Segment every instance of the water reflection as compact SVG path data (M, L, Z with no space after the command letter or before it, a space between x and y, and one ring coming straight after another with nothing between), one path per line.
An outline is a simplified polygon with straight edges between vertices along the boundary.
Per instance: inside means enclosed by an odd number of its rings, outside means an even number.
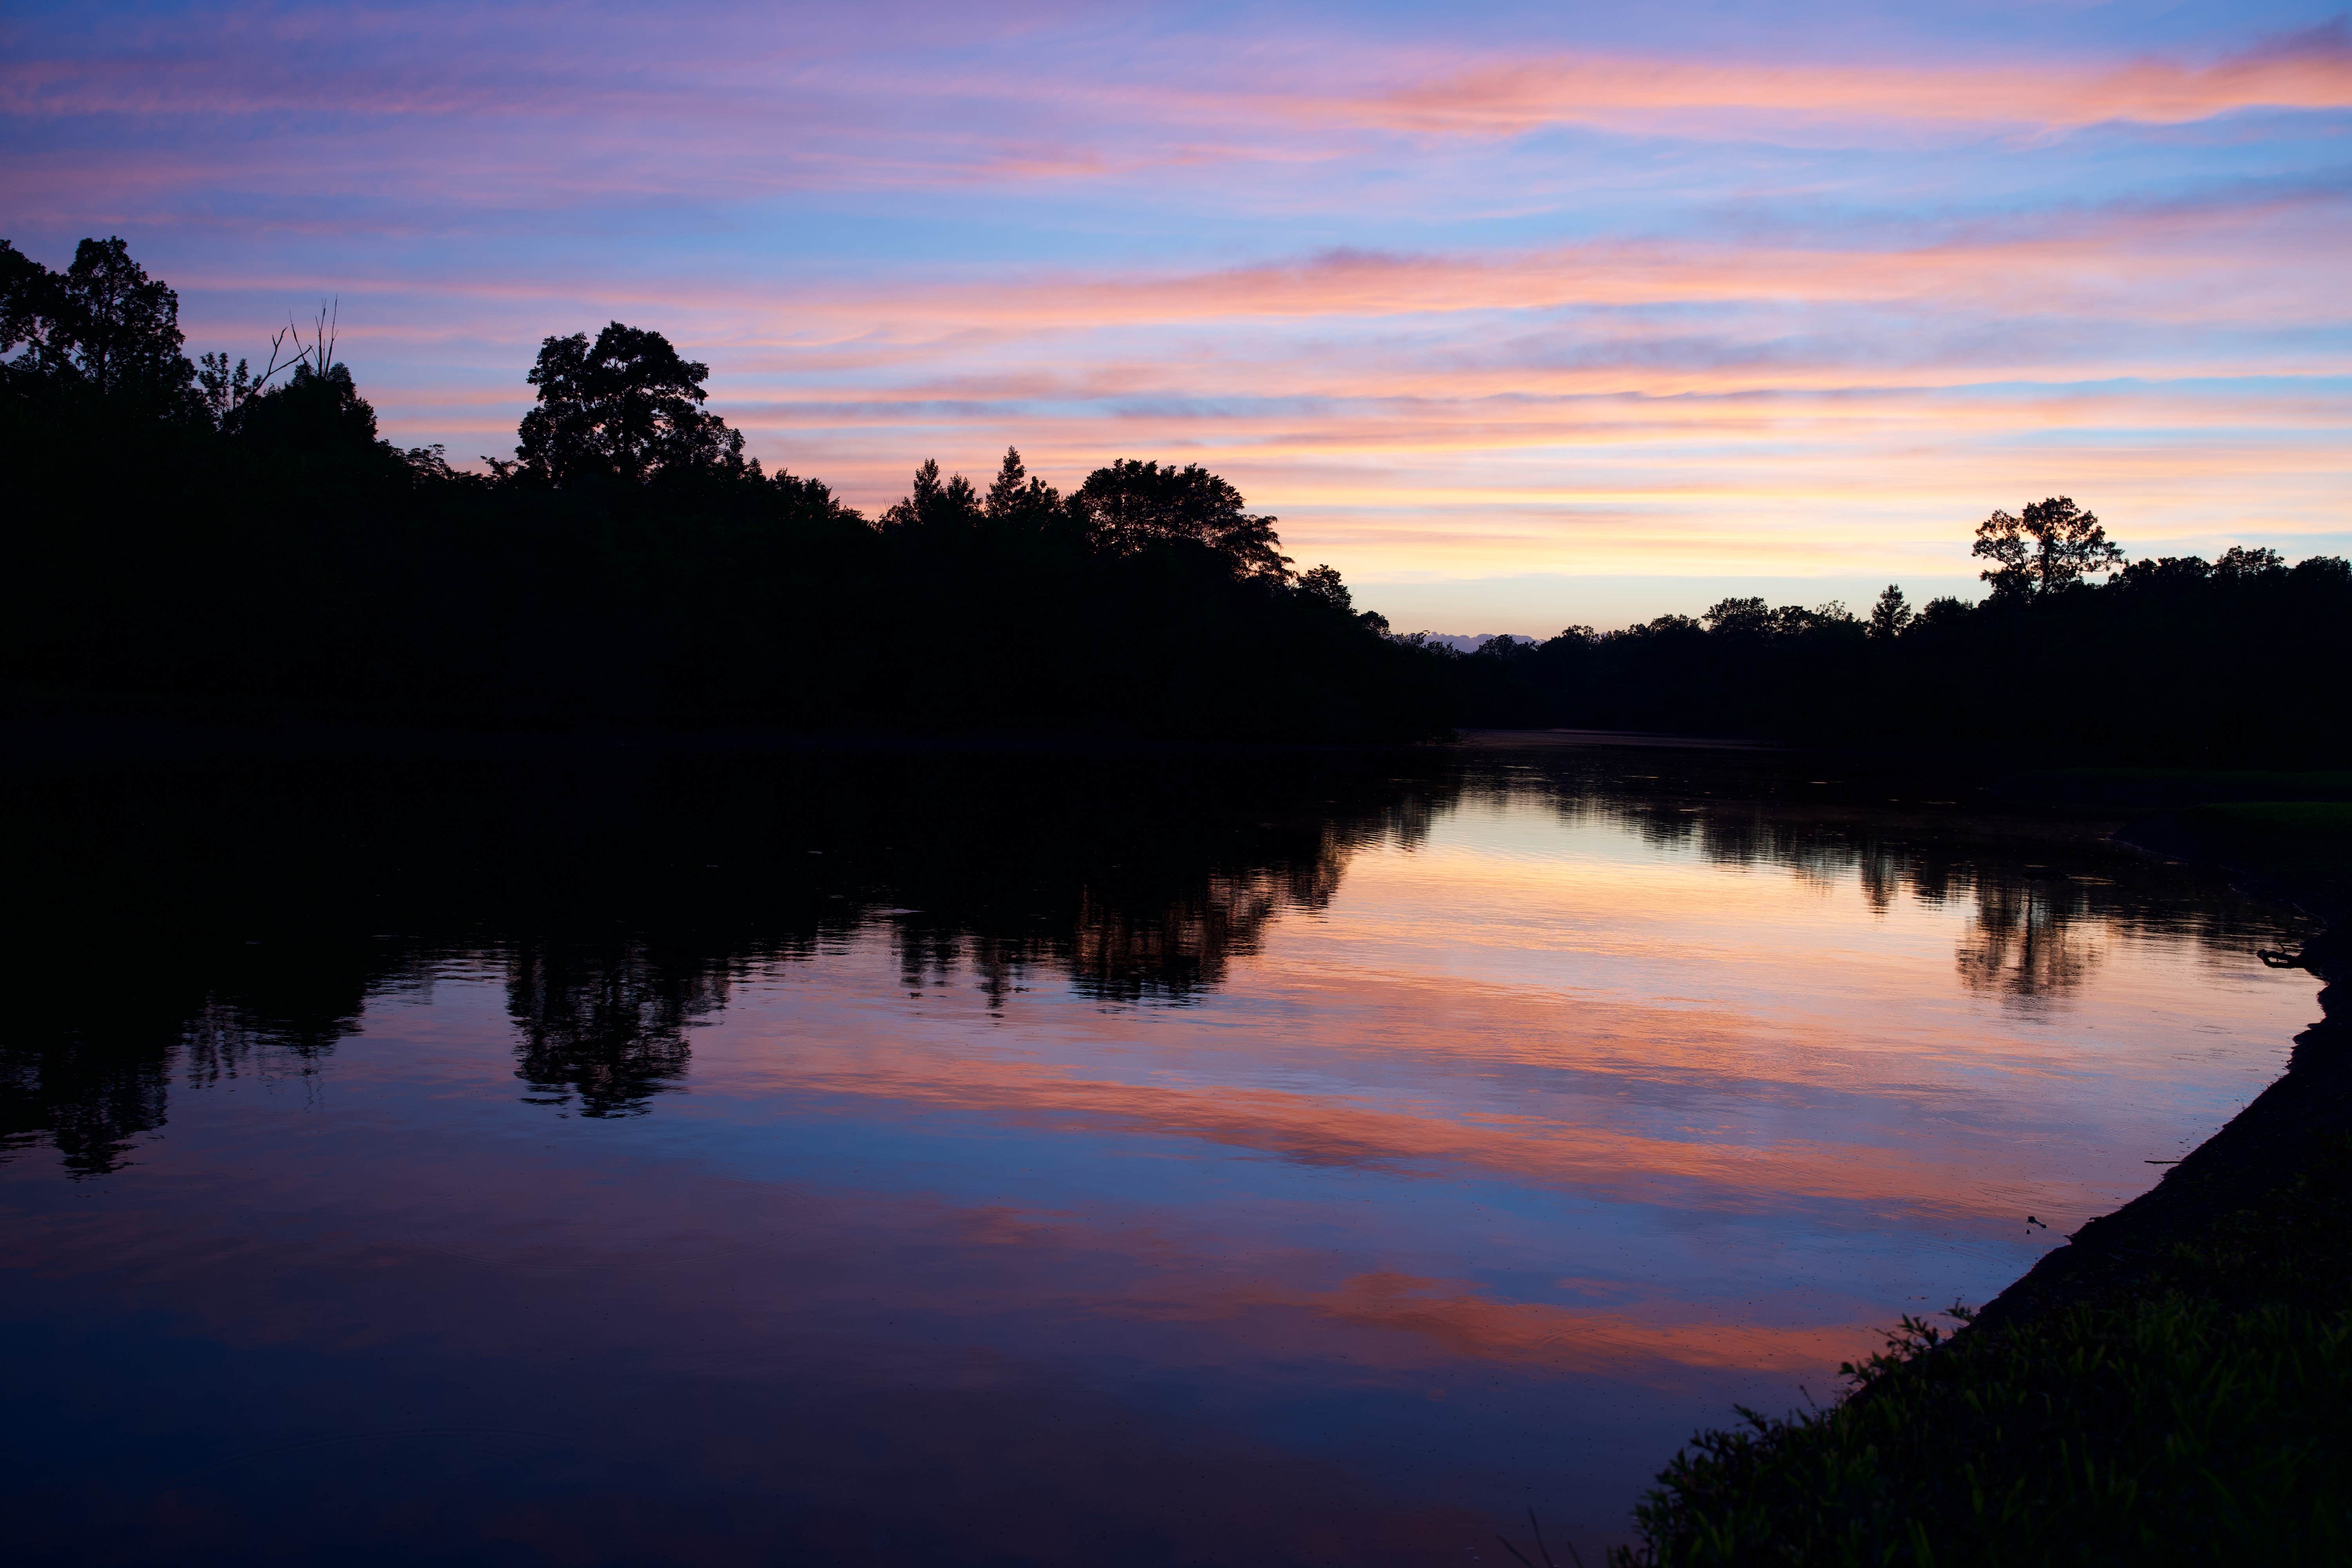
M1868 784L1800 779L1760 762L1690 765L1676 773L1630 778L1596 764L1503 770L1472 785L1493 795L1544 798L1567 819L1612 822L1662 848L1688 850L1719 865L1774 865L1828 889L1854 883L1867 907L1882 915L1905 898L1933 907L1965 899L1974 905L1954 955L1964 984L2027 1010L2065 999L2097 968L2109 929L2179 934L2231 952L2272 928L2276 912L2227 895L2184 897L2179 879L2129 853L2086 854L2063 825L1997 816L1959 800L1877 797ZM2101 872L2062 873L2042 858L2063 850Z
M611 951L590 952L545 948L512 954L508 958L508 1011L520 1034L518 1074L534 1092L530 1103L563 1107L574 1104L584 1117L643 1114L654 1095L685 1079L691 1057L685 1030L725 1006L728 977L701 963L668 964L640 942L626 942Z
M2246 956L2282 939L2278 915L2085 833L1908 797L1899 780L1815 780L1780 758L1465 754L1342 757L791 757L100 770L7 779L10 873L42 914L6 952L0 1322L31 1420L0 1441L0 1510L28 1511L71 1561L1204 1563L1460 1562L1528 1501L1593 1552L1691 1426L1819 1384L1893 1314L1998 1288L2047 1243L2021 1224L2103 1209L2273 1072L2309 994ZM372 1558L349 1549L350 1519L381 1521Z
M31 1005L0 1047L6 1150L48 1142L77 1177L119 1170L137 1138L163 1125L173 1071L195 1084L258 1069L265 1056L299 1074L355 1028L372 996L415 993L448 964L493 965L505 975L518 1066L534 1101L594 1119L640 1114L689 1071L691 1028L724 1009L734 977L837 950L877 921L892 929L903 988L916 995L971 971L998 1005L1045 973L1107 1004L1181 1003L1219 984L1284 910L1321 909L1339 885L1349 853L1372 841L1412 842L1461 787L1444 762L1352 762L834 757L650 763L600 757L597 769L492 765L202 767L17 778L7 810L18 826L16 877L58 906L0 977Z
M2078 987L2098 961L2097 920L2086 892L2041 884L2010 885L1979 883L1976 889L1977 910L1963 937L1957 964L1963 981L1973 988L1995 991L2024 1004L2061 996Z
M1802 767L1763 757L1678 757L1630 775L1622 752L1521 760L1440 754L1299 760L872 758L604 761L595 773L513 765L215 767L18 779L11 803L21 885L46 889L54 909L0 979L26 1005L0 1047L0 1152L49 1144L77 1178L120 1170L140 1137L164 1125L173 1075L195 1086L246 1073L304 1077L357 1026L372 997L422 993L448 964L493 966L504 976L517 1067L531 1102L596 1120L641 1114L689 1077L694 1027L722 1013L740 977L840 950L877 922L891 930L901 989L914 998L970 975L994 1008L1049 980L1108 1005L1181 1005L1221 985L1285 916L1326 909L1363 848L1423 843L1434 820L1468 804L1538 804L1567 824L1611 824L1654 848L1729 866L1776 868L1885 913L1902 900L1971 903L1954 956L1962 984L2024 1010L2061 1004L2097 969L2113 931L2171 932L2231 952L2275 931L2275 912L2077 841L2067 851L2099 873L2058 874L2042 858L2080 832L1984 817L1959 801L1882 798L1883 783L1801 778Z

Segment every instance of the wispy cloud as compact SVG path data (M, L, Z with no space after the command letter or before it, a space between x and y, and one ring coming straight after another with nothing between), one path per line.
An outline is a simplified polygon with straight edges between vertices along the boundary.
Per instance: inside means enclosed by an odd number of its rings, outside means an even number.
M2146 57L2121 65L2011 58L1933 67L1906 61L1754 62L1605 55L1468 61L1381 93L1299 102L1296 111L1312 119L1421 133L1514 135L1551 124L1721 130L1753 117L2067 129L2114 121L2177 125L2250 109L2338 110L2352 107L2352 44L2341 22L2263 44L2204 66Z
M2086 13L2056 36L1887 12L1865 39L1740 43L1665 10L1593 26L1530 23L1507 47L1449 15L1202 23L1176 10L956 12L918 3L757 14L707 7L323 7L297 4L12 15L0 63L9 237L54 258L84 232L121 232L182 290L195 346L236 346L323 293L342 297L353 362L394 433L467 454L507 447L537 338L619 318L664 329L713 365L715 398L766 457L833 479L861 505L892 499L919 456L982 468L1010 441L1064 479L1110 455L1180 454L1231 471L1301 548L1387 581L1532 572L1968 568L1957 521L2046 486L2086 493L2134 544L2336 539L2352 500L2352 313L2336 274L2352 232L2352 45L2340 20L2314 29L2176 7L2164 32Z

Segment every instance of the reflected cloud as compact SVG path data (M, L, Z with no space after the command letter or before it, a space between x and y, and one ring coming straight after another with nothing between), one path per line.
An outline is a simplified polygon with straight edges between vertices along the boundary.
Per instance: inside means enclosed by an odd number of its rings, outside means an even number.
M533 769L396 784L216 773L158 793L142 780L40 805L60 821L58 883L82 900L44 945L18 953L42 1002L1 1047L8 1151L51 1145L74 1176L113 1172L167 1119L171 1081L310 1079L378 998L429 998L437 975L481 972L500 980L527 1100L590 1120L643 1115L691 1079L693 1031L725 1016L741 983L887 947L911 1017L967 982L998 1019L1037 985L1065 986L1106 1008L1182 1006L1227 986L1283 922L1328 910L1363 853L1414 850L1454 811L1535 807L1571 826L1600 826L1691 866L1771 868L1879 920L1904 904L1969 907L1952 952L1960 986L2026 1012L2063 1007L2098 973L2119 931L2175 931L2221 950L2249 946L2270 917L2221 901L2182 902L2151 867L2074 881L2025 857L2060 851L1950 808L1821 803L1775 763L1721 758L1628 780L1622 753L1556 752L1538 763L1465 753L1253 763L990 761L938 773L920 758L659 765L606 780L600 798L561 804L567 788ZM1058 1065L976 1062L869 1039L845 1057L825 1041L794 1041L769 1070L779 1086L1028 1122L1137 1131L1256 1150L1307 1166L1481 1171L1640 1194L1645 1183L1690 1184L1677 1201L1736 1208L1752 1154L1659 1128L1530 1123L1475 1103L1439 1112L1334 1097L1098 1079ZM1738 1012L1585 1002L1572 1042L1509 993L1431 992L1370 974L1297 1026L1300 1043L1337 1027L1412 1040L1415 1053L1590 1069L1670 1101L1745 1073L1749 1094L1834 1095L1837 1081L1798 1075ZM1622 884L1644 943L1685 916L1711 919L1729 889L1678 874ZM1889 1152L1867 1175L1879 1191L1946 1192L1948 1174ZM1860 1189L1801 1163L1774 1171L1775 1190L1843 1200ZM1675 984L1643 951L1610 958L1631 984ZM330 823L365 818L379 847L349 855ZM1434 1034L1411 1026L1417 1011L1451 1021Z
M1869 1337L1867 1326L1847 1325L1796 1327L1727 1322L1675 1310L1676 1303L1658 1302L1640 1314L1493 1299L1457 1283L1386 1272L1354 1277L1335 1291L1305 1299L1303 1304L1333 1321L1417 1338L1438 1354L1572 1374L1601 1374L1637 1382L1655 1380L1685 1368L1806 1372L1831 1365Z
M10 851L50 917L0 952L15 1009L0 1046L17 1281L45 1334L32 1397L66 1413L21 1479L140 1561L209 1541L328 1539L372 1509L465 1533L577 1555L702 1541L719 1477L750 1563L787 1540L827 1561L871 1553L877 1520L944 1561L975 1539L1040 1563L1123 1560L1137 1520L1202 1562L1425 1562L1458 1555L1495 1484L1575 1472L1591 1536L1614 1526L1664 1451L1730 1402L1777 1403L1874 1342L1867 1329L1927 1289L1974 1298L2031 1260L2024 1212L2067 1223L2267 1065L2249 1030L2184 1072L2178 1029L2124 1053L2066 1010L2136 1017L2112 981L2237 948L2276 914L2059 828L1905 799L1892 782L1815 778L1775 753L1524 746L1326 753L875 752L241 763L9 777ZM50 1482L37 1466L79 1443L121 1456ZM144 1162L106 1203L64 1185ZM1168 1500L1197 1488L1221 1500L1165 1531ZM198 1525L159 1506L202 1491ZM2182 1028L2232 1016L2233 993Z

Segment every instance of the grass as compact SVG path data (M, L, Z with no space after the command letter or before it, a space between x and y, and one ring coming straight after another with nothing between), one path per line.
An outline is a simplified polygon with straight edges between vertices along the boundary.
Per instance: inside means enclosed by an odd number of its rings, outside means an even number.
M1766 1564L1839 1565L2319 1563L2352 1563L2352 1138L2253 1207L2234 1212L2094 1298L2016 1322L1948 1334L1907 1317L1883 1352L1846 1370L1853 1386L1836 1405L1778 1419L1742 1411L1745 1427L1699 1434L1636 1511L1643 1545L1612 1555L1618 1568Z

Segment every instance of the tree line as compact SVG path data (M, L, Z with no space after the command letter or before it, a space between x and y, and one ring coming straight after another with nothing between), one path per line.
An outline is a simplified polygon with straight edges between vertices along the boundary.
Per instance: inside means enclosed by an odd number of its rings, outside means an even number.
M16 494L13 574L0 667L17 693L39 700L466 722L1103 732L1240 739L1416 739L1445 730L1442 671L1354 608L1336 570L1297 570L1274 527L1231 483L1198 466L1122 459L1062 494L1009 449L987 489L924 462L903 500L869 520L815 479L766 470L706 402L707 365L684 358L659 331L619 324L541 343L513 457L466 473L436 448L395 448L335 353L331 315L278 334L266 364L184 353L175 294L114 240L86 240L62 272L0 245L0 438Z
M1793 742L1930 752L1967 751L2061 761L2232 766L2342 763L2352 754L2352 563L2321 554L2290 564L2274 549L2233 547L2210 563L2197 556L2128 559L2093 513L2063 496L1984 519L1972 546L1990 592L1979 604L1942 596L1916 608L1891 584L1864 616L1834 602L1812 608L1726 597L1698 617L1673 615L1609 634L1579 626L1536 644L1496 638L1468 656L1430 647L1450 667L1449 711L1462 724L1549 725L1740 735Z
M1249 739L1417 739L1461 726L1566 726L1741 735L1800 742L2016 752L2085 760L2272 763L2346 759L2352 643L2352 566L2331 555L2290 563L2270 549L2129 561L2095 515L2063 496L1990 515L1976 530L1988 596L1917 606L1891 585L1866 615L1741 598L1607 634L1575 626L1539 644L1498 639L1466 656L1356 609L1337 570L1297 570L1274 527L1225 479L1198 466L1120 459L1062 493L1009 450L986 489L925 461L903 499L869 520L816 479L767 470L706 402L708 371L653 330L623 325L542 341L513 455L467 473L437 448L394 447L335 352L332 312L278 334L265 364L184 353L175 295L114 240L85 240L59 272L0 242L0 427L15 502L0 675L21 699L499 724L761 724L803 730L1069 731Z

